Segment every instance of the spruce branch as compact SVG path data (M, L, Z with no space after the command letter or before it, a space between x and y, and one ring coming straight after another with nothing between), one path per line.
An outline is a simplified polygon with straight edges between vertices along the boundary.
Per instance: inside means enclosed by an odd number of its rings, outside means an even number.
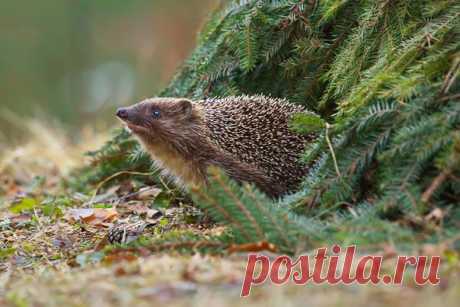
M295 248L300 229L302 228L297 222L293 214L288 212L288 208L284 208L278 205L261 193L256 190L252 186L245 184L241 186L229 179L220 169L211 167L209 170L210 179L208 187L199 187L192 189L192 198L197 205L209 212L212 217L218 222L228 225L236 234L243 234L243 236L235 236L236 243L251 243L265 241L275 245L280 251L292 252Z

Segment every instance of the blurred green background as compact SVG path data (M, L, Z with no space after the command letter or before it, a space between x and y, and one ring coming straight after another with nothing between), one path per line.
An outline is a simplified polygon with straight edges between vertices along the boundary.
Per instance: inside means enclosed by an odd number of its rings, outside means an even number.
M55 119L67 127L78 132L78 127L88 124L97 125L108 125L114 122L113 111L117 105L132 104L140 99L151 96L167 83L178 67L194 46L198 30L218 0L60 0L20 1L0 0L0 127L2 136L14 134L19 120L14 116Z

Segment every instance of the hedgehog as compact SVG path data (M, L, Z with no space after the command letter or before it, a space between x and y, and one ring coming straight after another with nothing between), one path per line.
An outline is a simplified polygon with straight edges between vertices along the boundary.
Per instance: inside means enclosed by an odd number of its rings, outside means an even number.
M315 140L315 134L299 135L289 129L290 120L295 113L308 113L304 107L292 104L286 100L262 96L240 96L236 97L217 98L195 101L185 98L177 98L159 97L147 99L129 107L119 108L115 114L121 119L150 155L157 167L163 170L162 174L172 177L179 184L185 186L197 186L208 183L207 172L208 167L215 166L223 169L228 176L240 183L247 182L255 185L262 191L274 199L296 190L308 171L309 166L299 161L306 144Z

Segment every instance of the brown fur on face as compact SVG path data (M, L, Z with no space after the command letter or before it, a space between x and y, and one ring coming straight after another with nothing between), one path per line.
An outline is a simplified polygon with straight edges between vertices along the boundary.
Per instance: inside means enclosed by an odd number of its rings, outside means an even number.
M208 146L206 131L199 108L188 99L164 98L152 98L126 108L119 109L117 113L120 119L124 121L128 127L139 140L143 146L151 155L158 168L164 169L166 174L171 175L180 183L195 184L201 184L205 179L205 166L196 162L207 158L215 150Z
M191 101L186 99L162 98L154 98L148 99L127 108L120 108L117 112L117 116L127 124L134 134L142 138L147 138L153 141L173 141L177 138L181 138L181 131L185 131L196 128L194 126L203 124L197 111L193 106Z

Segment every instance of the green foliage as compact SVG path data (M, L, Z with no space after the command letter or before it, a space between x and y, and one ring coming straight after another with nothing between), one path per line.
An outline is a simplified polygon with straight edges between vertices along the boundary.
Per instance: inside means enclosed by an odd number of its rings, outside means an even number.
M130 246L146 248L154 252L170 252L172 251L182 253L200 253L219 254L224 252L229 246L229 239L227 233L216 235L209 234L205 235L199 234L186 229L177 230L170 230L153 236L143 237L129 244Z
M286 206L284 207L272 201L266 196L252 187L251 185L245 184L241 187L236 183L232 181L218 169L210 168L209 175L211 180L209 186L205 188L199 187L192 190L192 198L196 204L210 214L215 221L223 223L230 227L234 236L233 239L235 243L249 243L267 241L273 244L282 251L288 252L292 252L297 244L303 229L304 228L298 217L291 213Z
M69 185L74 189L87 192L92 187L87 184L98 183L118 172L123 171L135 172L146 171L153 171L151 168L151 162L148 156L135 141L130 136L129 132L123 129L115 130L115 136L101 148L96 151L86 153L94 162L83 169L78 170L73 178L75 180L70 180ZM123 179L121 176L116 179Z
M16 214L21 213L26 211L30 211L32 210L40 204L35 199L31 198L24 198L18 203L14 204L10 206L10 210L11 212Z
M323 220L322 231L316 233L292 223L313 237L325 238L323 230L335 239L356 238L374 232L374 239L365 241L391 240L392 234L405 232L389 222L396 220L405 225L417 225L417 229L424 228L422 217L436 207L449 211L443 222L452 226L438 233L451 234L458 225L456 206L460 201L460 109L459 105L460 37L460 6L457 1L403 1L375 1L367 0L287 1L230 1L226 7L213 13L200 36L199 45L170 84L160 95L183 96L198 99L205 97L260 93L289 99L293 103L302 104L317 112L320 117L298 115L291 125L299 132L320 131L319 139L308 147L303 160L312 167L299 193L283 200L283 206L269 201L246 185L241 190L224 177L215 175L209 191L195 191L194 196L197 203L209 210L215 219L230 224L235 234L235 240L244 242L268 239L291 251L293 242L283 239L283 233L288 233L290 224L282 218L289 208L301 214ZM119 134L112 142L94 154L96 167L86 181L95 181L121 169L148 169L150 165L145 159L125 160L126 154L136 148L126 134ZM357 221L355 215L343 217L339 231L336 213L361 203L373 205L372 213ZM358 236L350 233L359 230L357 224L367 229ZM363 224L367 217L373 223L373 230ZM429 230L424 239L432 236ZM401 242L408 236L400 235Z
M1 248L0 251L0 260L4 260L2 259L7 258L14 254L16 250L16 249L11 247L9 248Z
M326 123L322 118L314 114L300 113L294 115L291 124L291 128L295 131L299 133L303 133L305 134L313 132L318 132L326 128Z

